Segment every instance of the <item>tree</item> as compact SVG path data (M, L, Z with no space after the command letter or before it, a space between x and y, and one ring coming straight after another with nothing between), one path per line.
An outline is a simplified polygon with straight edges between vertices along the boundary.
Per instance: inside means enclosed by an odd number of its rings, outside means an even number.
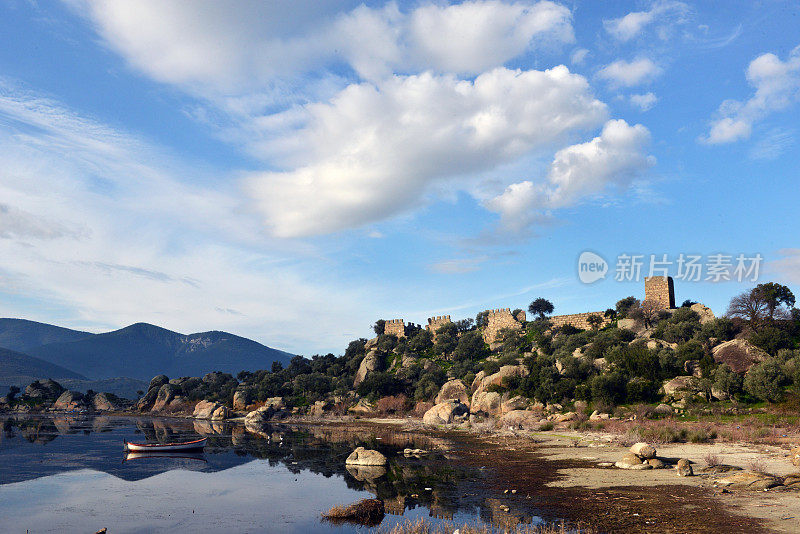
M554 312L554 306L551 302L546 299L539 297L530 303L528 310L531 314L538 316L540 319Z
M604 315L605 318L607 318L612 321L617 317L618 313L615 309L611 308L605 310Z
M761 400L773 402L779 401L782 397L782 386L785 378L780 365L776 360L771 358L754 365L747 371L744 380L744 388L747 393Z
M601 324L603 323L603 319L600 315L596 314L592 314L587 317L587 321L592 328L593 329L598 329Z
M619 318L626 318L630 309L636 307L639 302L634 296L630 296L620 300L616 303L615 308Z
M373 326L374 333L378 336L383 335L385 331L385 320L380 319L382 320L377 320Z
M732 398L739 394L742 389L742 377L734 371L727 364L723 363L715 370L713 375L714 379L714 387Z
M795 301L795 297L790 289L783 285L772 282L757 285L755 290L766 304L767 314L767 318L771 321L775 319L776 312L780 312L781 317L788 317L789 312L782 308L783 304L788 308L794 307Z
M488 317L489 313L488 310L477 314L475 320L475 324L476 328L481 329L486 327L488 323Z
M689 308L695 304L697 304L697 302L690 299L685 299L687 300L684 300L680 307L683 308Z
M439 327L436 331L434 346L435 352L443 356L450 354L456 347L458 340L457 335L458 332L455 323L449 322Z
M637 306L629 308L627 312L628 316L642 322L646 328L653 326L660 314L664 309L663 304L653 300L644 300Z
M474 329L475 325L473 318L467 318L465 319L459 320L455 322L458 332L462 333L470 331Z

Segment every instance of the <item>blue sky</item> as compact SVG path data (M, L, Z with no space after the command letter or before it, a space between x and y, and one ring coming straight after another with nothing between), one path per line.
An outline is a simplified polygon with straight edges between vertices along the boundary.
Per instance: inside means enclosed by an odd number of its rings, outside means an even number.
M144 320L183 332L223 329L298 353L341 352L350 338L369 335L374 319L399 317L418 323L433 315L471 316L490 307L523 307L539 295L553 300L557 314L601 310L627 295L643 296L643 282L614 280L618 255L660 256L699 255L762 256L759 281L778 280L800 292L798 136L800 87L800 10L794 2L678 2L550 2L489 0L462 2L259 2L89 1L42 2L5 0L0 11L0 316L29 318L97 332ZM730 297L755 283L751 281L676 281L677 300L694 299L723 314ZM586 249L600 254L611 266L606 278L588 286L577 279L577 257Z

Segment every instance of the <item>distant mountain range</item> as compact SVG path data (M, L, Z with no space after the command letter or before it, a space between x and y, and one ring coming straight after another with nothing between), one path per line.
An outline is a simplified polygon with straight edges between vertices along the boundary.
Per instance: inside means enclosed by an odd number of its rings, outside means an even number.
M146 323L138 323L109 333L93 334L20 319L0 319L0 386L20 382L14 377L62 379L101 381L106 384L123 383L125 378L135 379L135 382L127 382L126 391L160 373L171 377L200 376L212 371L222 371L236 375L239 371L266 369L276 360L286 365L293 355L226 332L215 331L185 335Z

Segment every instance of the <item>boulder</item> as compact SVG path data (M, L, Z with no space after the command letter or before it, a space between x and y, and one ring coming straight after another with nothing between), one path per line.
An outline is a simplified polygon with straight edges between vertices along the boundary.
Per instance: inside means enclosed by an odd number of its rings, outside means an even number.
M790 452L790 460L792 464L796 466L800 466L800 447L795 447L797 448L793 448Z
M610 419L610 414L606 413L602 413L597 410L594 410L590 416L589 419L591 421L607 420Z
M251 399L248 390L237 390L234 392L232 406L234 410L238 411L245 410L248 405L251 404L252 399Z
M485 378L486 374L484 370L480 370L476 375L471 385L471 388L473 391L477 389L478 386L482 381Z
M65 391L65 388L55 381L51 379L40 379L27 386L24 391L24 395L32 399L38 399L54 401Z
M321 417L334 406L331 402L322 400L323 401L316 401L309 409L309 414L313 416Z
M526 366L522 365L507 365L501 367L499 371L491 375L485 376L477 383L476 391L486 391L491 385L503 386L503 382L507 378L528 376L529 372Z
M525 410L513 410L506 413L501 417L499 422L501 427L506 428L510 427L516 429L530 430L538 428L539 416L531 411Z
M119 411L122 407L109 394L105 393L98 393L93 396L92 402L94 409L98 411Z
M262 432L264 428L270 421L275 413L274 408L267 406L263 406L250 412L245 416L244 423L246 429L251 432L258 433Z
M275 411L284 410L286 406L282 397L272 397L265 400L264 406L273 408Z
M771 475L756 472L748 470L742 470L726 474L723 478L717 479L717 483L720 485L733 488L757 490L763 490L782 485L780 479Z
M161 411L168 407L171 403L177 399L181 399L180 395L182 391L179 387L170 383L166 383L159 388L155 401L152 407L152 411Z
M633 319L627 318L619 319L617 323L617 327L621 329L631 330L632 331L636 329L637 322Z
M484 413L491 416L498 416L502 415L502 400L500 394L496 392L487 392L482 390L478 390L473 394L470 406L469 408L472 413Z
M704 324L715 320L715 316L712 310L704 305L700 303L696 303L691 306L690 309L695 312L699 315L700 324Z
M464 404L469 405L469 394L466 387L462 381L458 379L453 379L443 384L435 400L435 404L439 404L449 400L456 400Z
M217 420L222 420L228 418L228 412L227 407L220 403L206 400L202 400L195 405L193 416L198 419Z
M693 376L698 378L702 378L702 371L699 360L688 360L684 362L684 372L688 375Z
M505 414L512 411L524 410L528 405L528 400L521 396L517 395L501 402L501 413Z
M651 350L654 350L664 348L668 348L674 350L677 348L677 343L672 343L659 339L649 339L646 343L646 347ZM634 339L634 343L636 342Z
M348 465L371 466L385 466L387 463L387 458L378 451L367 449L363 447L358 447L348 456L345 462Z
M73 391L64 391L58 398L53 405L53 409L57 410L72 411L86 409L87 407L86 399L83 393Z
M674 409L670 406L666 404L662 403L654 408L654 412L661 415L669 415L674 413Z
M663 386L663 390L666 397L676 399L697 396L706 397L707 384L699 378L692 376L679 376L664 382Z
M463 421L469 416L469 408L464 404L457 400L450 400L437 404L428 410L423 416L423 423L430 425L450 424Z
M621 469L636 470L641 470L652 469L651 465L647 463L642 461L638 456L632 453L628 453L619 461L614 464L617 467Z
M573 421L573 420L577 419L577 413L572 411L561 414L554 414L547 419L549 419L557 423L561 423Z
M666 464L661 460L657 458L651 458L647 460L647 462L653 469L661 469L666 468Z
M380 371L382 367L382 359L377 350L378 349L372 349L366 354L359 367L354 379L354 387L357 387L366 377L370 373L376 371Z
M643 442L639 442L630 447L630 452L642 459L650 459L656 457L656 449L651 445L647 443Z
M419 360L418 356L414 354L403 354L401 362L401 368L409 368L414 366Z
M348 411L359 415L363 415L372 414L375 410L375 406L364 398L361 398L354 406L350 407Z
M365 350L368 351L376 347L377 347L378 341L378 336L367 341L364 346Z
M738 373L745 373L753 364L763 361L769 357L767 353L744 339L735 339L730 341L722 343L712 349L712 354L715 361L721 364L725 363L733 370Z
M608 367L608 363L606 359L607 358L597 358L592 361L592 366L593 364L594 368L600 371L605 371Z
M169 383L169 378L165 375L157 375L151 379L148 389L148 391L153 390L157 390L161 388L165 384Z
M693 469L691 463L688 459L683 458L678 461L676 466L677 474L682 477L693 476Z

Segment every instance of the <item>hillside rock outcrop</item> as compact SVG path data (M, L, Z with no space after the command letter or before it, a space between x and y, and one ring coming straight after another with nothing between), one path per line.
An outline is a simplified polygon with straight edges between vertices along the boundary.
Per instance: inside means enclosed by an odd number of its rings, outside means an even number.
M85 395L76 391L64 391L58 398L53 405L53 409L58 410L71 411L88 409L88 407Z
M449 400L456 400L468 406L470 401L469 394L465 385L460 379L452 379L445 383L441 388L435 400L435 404L440 404Z
M354 387L356 387L363 382L369 373L376 371L380 371L382 367L382 359L377 349L372 349L366 354L357 371L354 380Z
M456 400L450 400L437 404L428 410L423 416L423 423L431 425L449 424L464 421L469 414L469 408L464 404Z
M744 339L735 339L730 341L722 343L712 349L712 354L715 361L720 364L725 363L734 371L738 373L744 373L754 364L763 361L769 357L767 353Z
M228 411L227 407L220 403L206 400L202 400L196 404L192 416L198 419L217 420L225 420L228 416Z

